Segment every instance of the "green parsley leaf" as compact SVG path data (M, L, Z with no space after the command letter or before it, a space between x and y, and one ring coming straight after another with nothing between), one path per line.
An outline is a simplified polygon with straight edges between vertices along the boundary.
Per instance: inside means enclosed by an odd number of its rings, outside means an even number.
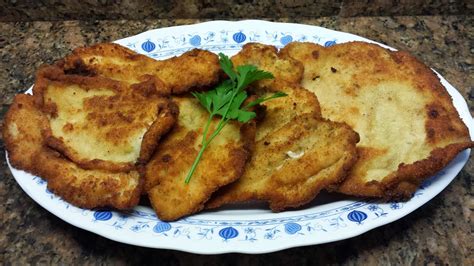
M192 92L191 94L196 98L198 99L202 106L203 105L209 113L210 111L211 113L211 105L212 103L210 97L207 96L206 93Z
M264 98L260 98L251 102L245 106L242 106L248 96L245 88L253 82L264 79L270 79L275 78L271 73L261 70L254 66L248 65L238 66L235 72L233 66L232 62L226 55L219 53L219 62L222 69L229 78L218 85L215 89L205 92L194 92L192 94L209 113L209 116L203 131L202 144L201 148L186 177L185 181L186 185L190 180L204 152L208 146L230 120L236 120L242 123L245 123L256 117L256 113L248 109L258 104L271 99L286 96L286 94L278 92L271 96ZM213 133L208 137L208 131L213 118L217 115L222 116Z
M219 53L220 60L219 61L221 68L224 72L228 75L232 82L234 82L236 81L238 77L234 70L233 69L233 64L229 57L222 53Z
M264 79L272 79L275 77L269 72L257 69L257 67L250 65L244 65L242 66L238 66L237 68L238 74L239 72L240 77L238 81L238 88L240 89L244 89L250 84L256 81Z

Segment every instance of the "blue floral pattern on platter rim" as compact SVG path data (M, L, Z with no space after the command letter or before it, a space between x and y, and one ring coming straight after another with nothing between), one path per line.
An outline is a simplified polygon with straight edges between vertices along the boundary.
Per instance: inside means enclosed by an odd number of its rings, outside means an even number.
M26 193L46 209L67 222L84 229L117 241L140 246L172 249L204 254L214 254L230 252L253 253L264 253L292 247L323 243L340 240L358 235L371 229L401 218L421 206L435 196L451 182L467 161L470 151L464 151L447 167L425 182L410 201L382 203L368 200L343 200L299 210L276 213L270 213L265 210L226 210L198 214L170 223L159 220L150 208L139 206L130 212L124 213L107 210L90 210L77 208L64 201L46 189L46 182L40 178L15 169L9 165L14 177ZM258 42L275 45L280 48L292 41L304 41L317 43L324 46L355 40L373 42L358 36L313 26L259 21L246 21L234 22L217 21L191 25L151 30L116 42L138 52L157 59L162 59L178 55L194 48L200 48L232 55L238 52L245 43ZM453 97L454 103L472 133L473 122L463 97L448 83L440 76L442 82Z

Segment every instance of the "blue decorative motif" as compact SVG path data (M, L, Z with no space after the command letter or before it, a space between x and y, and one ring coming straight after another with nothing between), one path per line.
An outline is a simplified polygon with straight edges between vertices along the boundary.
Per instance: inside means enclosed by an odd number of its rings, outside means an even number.
M213 32L208 32L207 31L206 36L203 37L204 42L206 43L210 43L215 41L215 33Z
M238 32L234 34L233 35L233 40L237 43L243 43L246 39L246 35L240 31L241 32Z
M159 222L153 227L153 231L156 233L162 233L171 230L172 226L169 223L165 222Z
M189 43L194 46L198 46L201 45L201 37L199 35L195 35L189 39Z
M270 240L275 239L280 232L281 231L277 228L279 227L278 225L270 228L265 229L264 239Z
M331 41L326 41L324 44L325 47L329 47L334 45L337 43L333 40Z
M393 210L399 209L402 208L403 204L398 202L391 202L390 204L390 208Z
M248 227L244 229L245 236L244 240L251 242L257 241L257 234L256 229L251 227Z
M293 41L293 37L290 35L287 35L283 36L280 40L280 41L282 45L286 45L291 42Z
M35 180L38 185L42 185L46 184L46 181L40 177L34 176L33 180Z
M148 40L143 43L142 44L141 46L144 51L149 53L149 52L153 51L156 47L155 43L154 43L149 40Z
M388 213L383 210L379 205L375 204L372 204L368 206L367 209L375 214L376 218L385 217Z
M150 222L148 222L138 221L138 222L130 227L130 231L131 230L135 232L138 232L146 229L150 227L148 223Z
M124 225L128 222L128 215L121 214L117 215L119 216L117 220L111 225L117 230L123 229Z
M363 223L361 222L367 219L367 214L361 211L355 210L353 211L351 211L347 216L348 219L353 222L357 222L359 224Z
M261 35L256 32L253 31L248 34L249 40L249 41L254 42L258 41L259 39L260 41Z
M301 225L297 223L288 223L284 225L285 231L288 234L294 234L298 232L302 229Z
M93 217L94 215L95 220L102 221L106 221L111 219L112 217L112 212L108 211L95 211Z
M214 232L214 228L199 228L199 233L196 234L201 237L198 238L200 239L212 239L212 236Z
M331 218L326 220L330 227L330 229L335 230L339 230L337 229L341 228L347 227L347 224L343 221L345 221L342 217L341 218L342 214L337 217Z
M267 42L277 47L281 47L295 40L301 42L310 40L314 42L321 43L322 37L316 35L311 37L304 35L286 32L270 31L266 30L263 35L260 31L251 31L245 34L241 31L233 32L226 30L215 32L210 31L203 33L199 33L165 36L152 42L149 39L142 43L142 48L149 57L160 59L181 54L199 46L201 48L214 51L222 51L237 50L241 49L241 44L248 40L252 42ZM128 42L123 44L135 51L135 43ZM325 43L336 43L336 39ZM232 38L235 42L231 42Z
M266 35L266 39L269 40L271 40L271 42L277 42L278 40L278 32L274 31L276 32L265 31Z
M219 236L223 238L226 241L233 238L237 237L239 233L238 232L234 227L228 227L221 229L219 232Z
M371 211L376 211L378 208L378 206L374 204L370 205L369 204L368 209Z

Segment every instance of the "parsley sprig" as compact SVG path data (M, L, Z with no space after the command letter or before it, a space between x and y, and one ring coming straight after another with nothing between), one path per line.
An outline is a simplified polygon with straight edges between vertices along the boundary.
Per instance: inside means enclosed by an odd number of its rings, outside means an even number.
M185 181L186 185L190 180L204 152L211 142L228 123L231 120L236 120L242 123L245 123L256 117L256 113L250 110L250 108L266 101L276 98L286 96L286 94L281 92L277 92L271 96L259 98L243 106L244 101L249 97L245 89L247 86L256 81L266 79L273 79L274 77L271 73L261 70L252 65L246 65L238 66L235 72L232 62L226 55L219 53L219 62L222 69L229 78L225 80L212 90L204 92L193 92L192 95L198 99L201 104L209 113L208 119L204 128L201 146L200 150L186 177ZM215 116L220 116L221 118L214 131L209 137L207 137L210 125Z

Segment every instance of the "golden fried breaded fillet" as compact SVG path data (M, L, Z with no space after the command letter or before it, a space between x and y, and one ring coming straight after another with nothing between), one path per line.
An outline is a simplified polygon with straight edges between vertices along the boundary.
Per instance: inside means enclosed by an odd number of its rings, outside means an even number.
M323 189L341 181L347 174L357 159L356 146L358 135L345 124L332 122L316 117L312 114L308 113L295 117L284 126L271 131L263 138L256 142L252 157L246 168L243 176L235 182L217 191L205 206L212 209L228 203L241 202L252 200L264 200L269 202L270 208L274 211L279 211L292 207L297 207L309 202Z
M47 180L48 184L48 189L68 202L76 206L84 208L111 207L117 209L130 209L137 205L139 201L143 184L142 179L137 170L118 172L114 172L103 170L94 170L83 169L73 162L63 157L58 153L48 148L44 148L40 153L36 154L35 161L35 173Z
M228 123L206 149L189 183L185 185L185 179L197 155L201 145L203 130L209 115L196 99L187 97L174 97L173 100L179 107L178 123L166 136L160 143L154 156L146 166L145 173L145 190L148 194L151 203L160 220L170 221L196 212L202 209L212 193L220 187L233 182L241 176L246 162L249 155L248 150L253 141L255 126L252 121L244 125L234 122ZM209 132L213 131L219 121L216 117L211 124Z
M44 130L46 144L63 154L84 169L100 169L112 171L129 171L134 169L136 163L146 163L150 158L161 136L171 129L176 119L177 111L170 100L161 96L158 88L143 87L137 86L130 88L127 84L101 77L88 77L62 74L60 69L53 67L46 67L39 71L33 91L38 102L48 118L49 124Z
M300 62L292 59L282 58L278 55L278 49L274 46L257 43L247 43L242 48L242 50L231 58L234 66L245 65L252 65L256 66L260 69L272 73L276 79L267 79L256 82L257 85L265 85L269 86L277 81L283 81L291 83L300 83L303 75L304 69Z
M22 94L15 95L15 97L11 105L4 118L3 131L3 137L8 155L10 164L16 168L24 170L28 172L36 174L34 171L33 162L35 160L34 156L38 151L42 149L43 138L40 128L44 127L48 123L47 119L36 107L34 103L34 99L32 95Z
M52 191L74 205L85 208L103 207L107 206L119 209L129 209L137 204L140 196L141 188L141 181L137 171L133 171L121 173L115 173L98 170L85 170L78 167L72 162L62 157L56 152L44 146L41 130L48 122L46 117L36 106L32 95L17 95L6 115L3 131L3 135L11 164L15 167L39 176L48 181L48 189Z
M434 73L426 66L406 52L387 50L377 45L361 42L351 42L335 45L327 48L311 43L291 43L279 52L282 56L298 60L303 63L305 71L302 86L316 94L320 103L323 117L348 124L360 135L361 139L358 148L360 159L345 182L339 187L338 191L350 195L383 197L388 198L409 198L422 181L443 168L461 151L473 146L467 128L458 115L451 98Z
M71 55L67 56L57 64L68 73L73 73L91 75L98 75L125 82L131 84L143 82L158 82L162 81L165 85L164 89L169 89L173 93L182 93L194 88L207 87L213 86L217 83L219 78L220 68L217 55L204 50L196 49L187 52L177 57L159 61L137 53L120 45L111 43L103 43L87 47L79 48L75 49Z

